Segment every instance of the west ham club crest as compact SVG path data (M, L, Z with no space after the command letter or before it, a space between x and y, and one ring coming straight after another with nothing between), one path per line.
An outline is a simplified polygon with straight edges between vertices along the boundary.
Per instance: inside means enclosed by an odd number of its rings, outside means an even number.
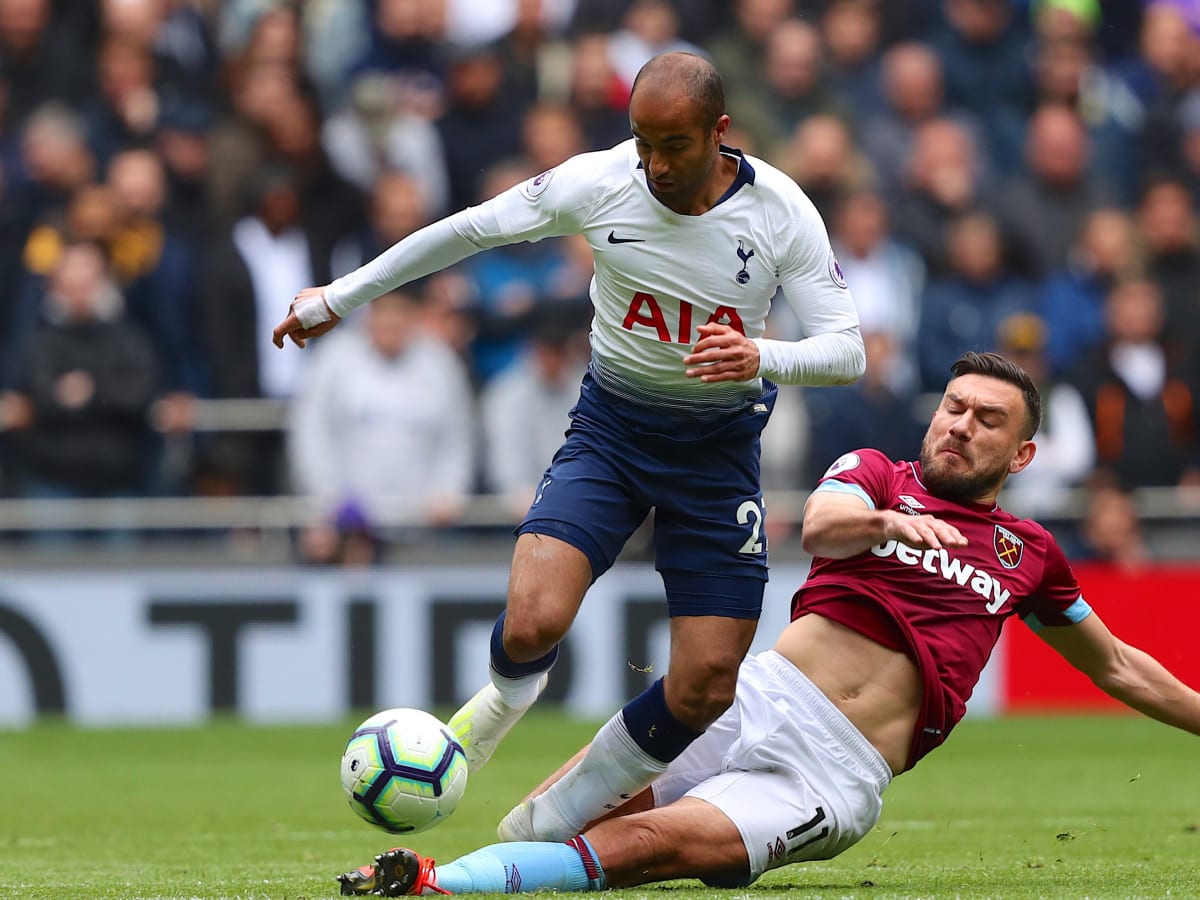
M1000 563L1005 569L1015 569L1020 563L1023 552L1023 540L1012 532L997 524L994 531L994 548Z

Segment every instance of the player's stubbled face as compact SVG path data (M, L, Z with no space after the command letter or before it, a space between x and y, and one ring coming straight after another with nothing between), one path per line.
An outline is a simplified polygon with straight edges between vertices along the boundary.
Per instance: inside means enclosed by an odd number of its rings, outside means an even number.
M1022 443L1026 421L1023 397L1016 386L997 379L971 374L956 378L949 383L924 438L920 456L923 480L927 489L936 496L960 502L969 502L988 497L1002 484Z
M637 91L630 102L630 120L636 148L650 190L660 202L676 212L691 214L710 177L719 154L715 131L701 122L693 104L683 95L651 89Z

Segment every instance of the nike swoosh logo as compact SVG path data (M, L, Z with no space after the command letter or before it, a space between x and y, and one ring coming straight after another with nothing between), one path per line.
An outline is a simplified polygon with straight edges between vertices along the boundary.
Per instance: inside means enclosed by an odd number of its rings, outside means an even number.
M620 238L616 237L615 232L610 230L608 237L608 242L611 244L619 244L637 242L645 242L645 239L633 238Z

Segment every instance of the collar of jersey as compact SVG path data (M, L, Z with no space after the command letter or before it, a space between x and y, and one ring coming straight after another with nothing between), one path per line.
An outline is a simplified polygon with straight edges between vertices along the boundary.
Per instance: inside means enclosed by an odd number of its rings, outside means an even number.
M712 207L715 208L734 196L744 185L754 185L756 175L755 171L741 150L721 144L718 151L723 155L735 158L738 163L738 170L732 183ZM644 168L640 160L635 168L640 169Z

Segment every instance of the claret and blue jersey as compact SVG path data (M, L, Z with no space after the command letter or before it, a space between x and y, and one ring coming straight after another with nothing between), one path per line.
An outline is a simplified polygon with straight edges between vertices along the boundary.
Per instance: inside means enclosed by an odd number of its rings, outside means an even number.
M833 615L840 622L875 637L869 626L882 611L892 622L921 668L927 695L944 700L946 715L942 736L957 722L1008 617L1018 615L1032 628L1076 624L1092 612L1060 547L1046 528L1031 520L1018 518L995 506L959 503L938 498L924 487L919 462L894 462L877 450L863 449L842 455L826 472L816 490L854 496L870 509L890 509L910 515L933 515L955 526L967 540L966 546L933 550L915 549L893 539L845 559L814 558L808 579L793 600L793 618L811 612Z

